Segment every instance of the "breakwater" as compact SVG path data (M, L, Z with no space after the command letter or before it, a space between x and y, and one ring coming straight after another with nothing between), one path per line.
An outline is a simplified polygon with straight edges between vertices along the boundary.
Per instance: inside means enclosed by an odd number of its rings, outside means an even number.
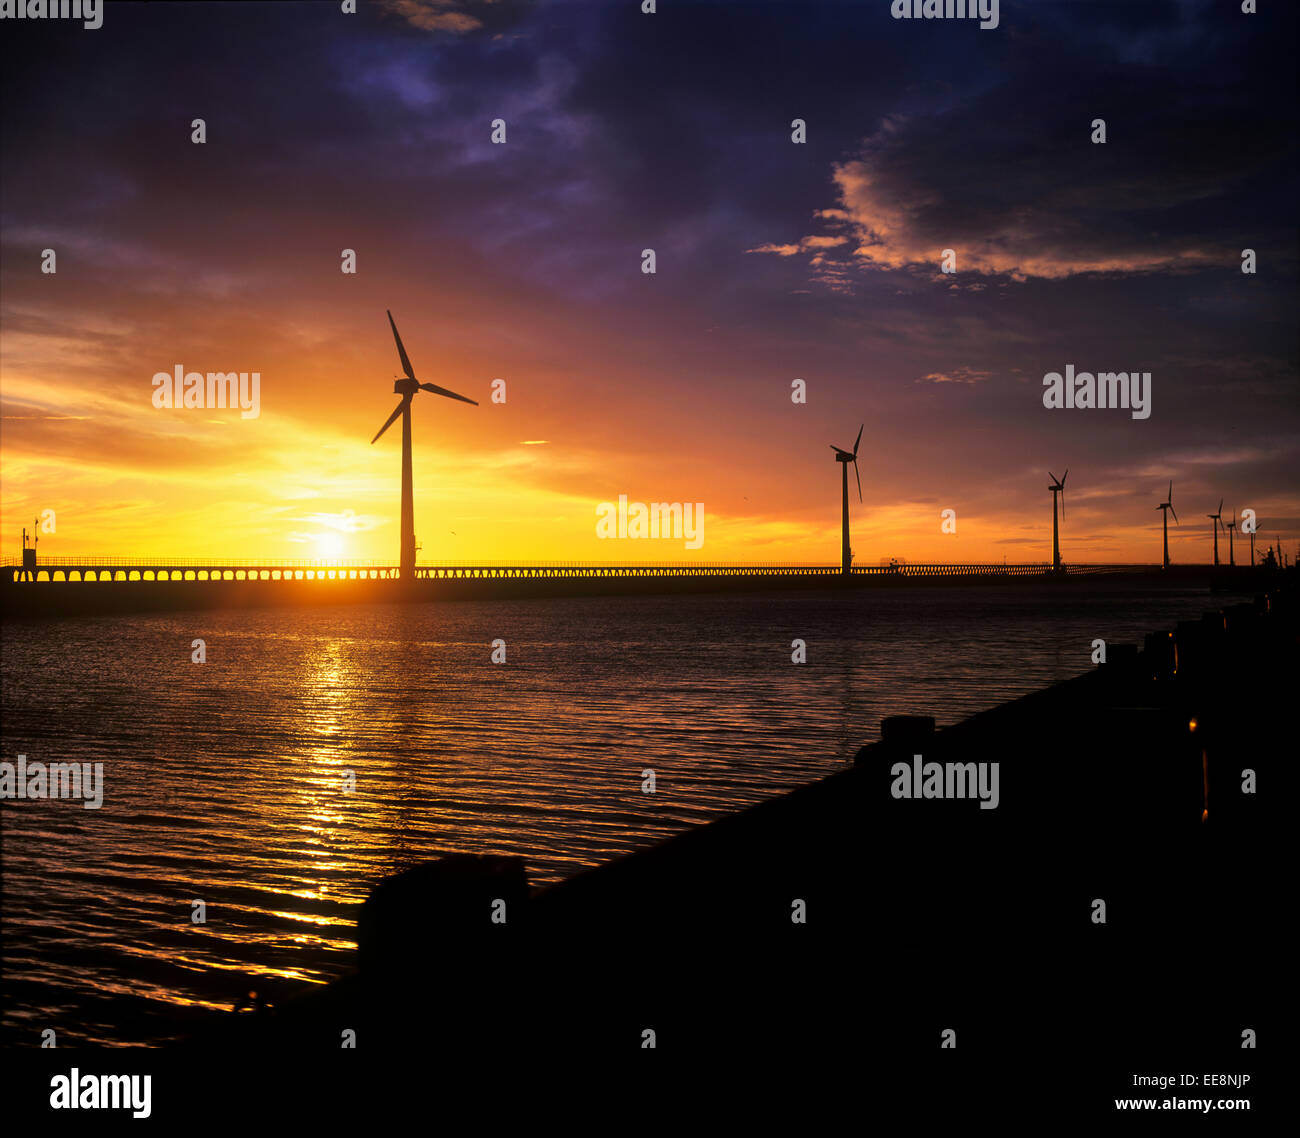
M401 580L394 566L349 566L236 563L146 562L129 559L106 561L59 559L27 571L15 563L0 567L0 606L6 615L27 617L259 607L625 595L836 588L893 588L932 585L998 585L1053 586L1072 581L1187 585L1229 581L1237 588L1259 587L1264 570L1220 570L1207 566L1076 565L1054 572L1049 565L948 564L857 567L849 575L832 566L716 565L479 565L418 567L414 579Z

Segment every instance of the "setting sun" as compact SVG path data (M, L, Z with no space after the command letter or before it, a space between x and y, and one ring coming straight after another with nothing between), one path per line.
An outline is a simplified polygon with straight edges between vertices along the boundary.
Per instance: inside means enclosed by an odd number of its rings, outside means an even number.
M315 539L318 555L325 559L338 559L344 556L346 545L344 538L340 533L327 532L317 535Z

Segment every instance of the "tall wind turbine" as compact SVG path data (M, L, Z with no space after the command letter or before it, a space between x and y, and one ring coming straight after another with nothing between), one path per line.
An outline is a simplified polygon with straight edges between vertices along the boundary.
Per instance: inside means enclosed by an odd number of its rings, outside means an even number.
M1218 540L1219 529L1222 524L1222 509L1223 499L1221 499L1218 509L1215 513L1206 515L1212 521L1213 537L1213 566L1219 567Z
M1065 480L1068 476L1068 467L1063 475L1059 480L1049 470L1049 475L1052 479L1052 484L1049 488L1053 495L1053 569L1058 573L1061 569L1061 561L1059 547L1059 529L1057 511L1057 495L1060 494L1060 517L1064 517L1064 488Z
M848 452L831 444L831 448L836 454L836 459L842 466L842 573L847 576L851 571L851 554L849 536L849 513L847 481L847 465L853 463L858 487L860 502L862 501L860 477L857 464L857 454L865 423L860 428L852 453Z
M389 310L388 316L405 376L395 380L394 392L403 396L397 407L373 438L372 444L377 441L400 415L402 419L402 476L400 578L404 581L414 580L416 550L413 515L411 420L411 403L415 394L421 389L452 399L478 405L476 401L430 383L420 382L415 378L411 365Z
M1172 506L1172 481L1170 481L1168 494L1165 502L1161 503L1157 508L1162 511L1163 531L1163 567L1167 569L1170 564L1168 548L1167 523L1169 514L1173 513L1175 524L1179 524Z

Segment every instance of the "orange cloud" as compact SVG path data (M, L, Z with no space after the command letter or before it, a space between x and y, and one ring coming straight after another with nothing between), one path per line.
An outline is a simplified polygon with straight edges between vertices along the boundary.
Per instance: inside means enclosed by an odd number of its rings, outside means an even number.
M1007 276L1015 280L1059 279L1086 273L1127 274L1183 271L1227 262L1227 253L1198 243L1176 247L1119 226L1096 224L1107 216L1078 190L1063 189L1032 205L1018 205L1014 186L1009 185L1006 201L990 210L986 203L978 215L938 187L952 179L925 181L927 163L951 161L946 152L937 157L929 152L928 122L913 141L908 118L893 117L863 144L861 156L832 166L832 178L839 205L812 213L833 232L806 236L795 243L761 245L747 251L785 256L811 252L815 279L840 290L855 269L937 271L945 249L954 249L958 273ZM852 244L849 260L831 260L825 251ZM1130 208L1134 203L1122 196L1112 209Z
M382 5L385 10L406 20L414 27L428 31L444 31L456 34L463 34L482 27L482 21L459 9L463 6L456 0L382 0Z

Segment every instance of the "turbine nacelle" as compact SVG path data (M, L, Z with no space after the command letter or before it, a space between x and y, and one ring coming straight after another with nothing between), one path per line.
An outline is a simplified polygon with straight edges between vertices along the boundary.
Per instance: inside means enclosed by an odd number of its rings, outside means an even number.
M1052 480L1052 484L1047 488L1054 494L1054 511L1056 507L1056 494L1060 493L1060 506L1061 516L1064 517L1065 511L1064 488L1065 481L1068 477L1068 467L1059 479L1049 470L1049 476Z
M1167 510L1173 515L1176 525L1178 524L1177 514L1172 505L1172 481L1170 481L1165 503L1164 501L1155 508L1159 510Z
M377 441L400 415L409 408L410 402L416 393L423 390L477 406L477 402L457 393L430 383L421 383L415 378L412 367L389 310L388 316L405 376L395 378L393 392L402 396L402 400L372 440L372 444Z
M834 451L837 462L846 464L853 463L860 501L863 501L862 497L860 477L857 461L857 454L865 424L861 424L852 453L830 443L830 448Z

